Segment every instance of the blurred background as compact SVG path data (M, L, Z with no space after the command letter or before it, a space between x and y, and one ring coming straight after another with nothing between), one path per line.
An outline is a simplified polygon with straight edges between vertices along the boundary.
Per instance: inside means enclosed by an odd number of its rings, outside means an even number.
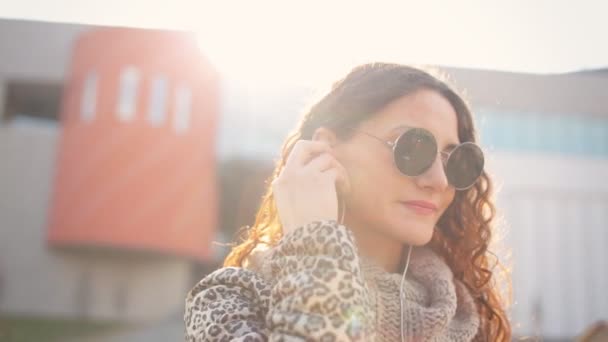
M510 314L517 340L574 340L595 324L608 318L608 134L608 27L605 2L525 1L407 2L282 2L116 1L1 1L0 6L0 341L183 341L183 308L186 292L203 276L219 266L239 228L251 222L284 137L294 128L302 110L332 81L357 64L374 60L430 65L446 73L471 103L490 171L497 183L497 253L513 272L513 304Z

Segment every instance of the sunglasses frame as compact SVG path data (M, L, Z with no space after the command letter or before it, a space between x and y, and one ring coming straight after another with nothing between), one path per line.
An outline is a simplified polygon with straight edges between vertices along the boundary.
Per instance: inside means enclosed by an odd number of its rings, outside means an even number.
M424 128L410 127L405 127L408 128L393 141L383 139L361 130L355 129L350 129L354 132L363 134L373 138L379 141L392 150L393 158L393 164L402 175L409 177L416 177L421 175L429 169L428 167L418 175L408 175L402 172L398 166L396 160L396 151L395 151L398 141L409 131L413 129L424 130L431 136L437 148L436 139L432 133ZM462 146L465 145L473 145L481 151L482 160L485 165L485 157L480 146L473 142L465 142L459 144L449 152L443 151L437 151L437 155L442 155L446 158L440 158L444 172L447 178L446 168L452 153ZM477 182L481 175L481 173L472 184L463 188L459 188L450 183L450 185L456 190L462 191L471 188ZM482 171L483 173L483 166Z

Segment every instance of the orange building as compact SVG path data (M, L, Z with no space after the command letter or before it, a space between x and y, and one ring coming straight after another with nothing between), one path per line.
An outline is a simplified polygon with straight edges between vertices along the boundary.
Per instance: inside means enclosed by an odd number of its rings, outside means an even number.
M200 260L210 260L210 244L215 232L217 211L215 172L215 141L219 100L218 75L201 55L194 38L184 33L118 28L104 28L90 31L82 35L75 43L61 110L62 127L58 152L48 231L48 242L55 246L87 246L136 249L190 257Z

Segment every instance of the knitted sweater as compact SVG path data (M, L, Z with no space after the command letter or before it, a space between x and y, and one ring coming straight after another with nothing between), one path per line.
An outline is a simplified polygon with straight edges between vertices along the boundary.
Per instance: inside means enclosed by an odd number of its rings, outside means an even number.
M285 235L278 245L266 251L258 251L252 254L245 268L229 267L221 268L202 279L189 293L186 300L186 341L400 341L401 328L407 341L471 341L479 329L479 317L473 301L465 286L453 277L452 272L442 259L429 249L423 247L414 249L405 281L403 323L401 319L400 290L401 275L387 272L374 261L359 256L352 232L334 220L312 222Z

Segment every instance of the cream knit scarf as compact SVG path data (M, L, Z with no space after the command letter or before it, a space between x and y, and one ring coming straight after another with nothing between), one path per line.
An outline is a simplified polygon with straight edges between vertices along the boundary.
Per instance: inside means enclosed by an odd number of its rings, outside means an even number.
M403 328L406 341L471 341L476 334L479 327L479 316L473 300L465 286L460 282L454 279L451 271L447 264L429 248L423 247L417 247L413 250L404 286L404 320ZM376 307L376 329L378 341L400 341L401 318L399 290L402 274L386 272L383 268L371 260L362 258L362 270L372 296L372 302Z

